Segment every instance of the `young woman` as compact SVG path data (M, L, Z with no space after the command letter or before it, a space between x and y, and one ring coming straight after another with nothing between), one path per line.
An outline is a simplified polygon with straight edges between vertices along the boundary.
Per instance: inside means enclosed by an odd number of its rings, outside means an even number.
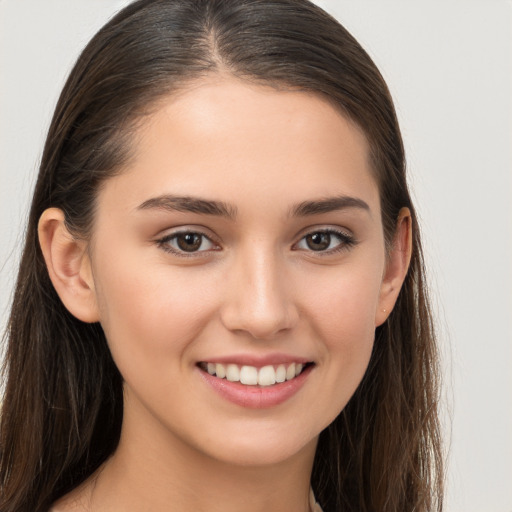
M76 511L420 511L441 510L442 476L437 408L437 354L425 283L417 219L407 189L403 147L392 102L382 77L364 50L335 20L305 0L138 0L119 13L93 38L80 57L63 90L48 135L32 205L25 246L9 324L5 390L1 423L1 512Z

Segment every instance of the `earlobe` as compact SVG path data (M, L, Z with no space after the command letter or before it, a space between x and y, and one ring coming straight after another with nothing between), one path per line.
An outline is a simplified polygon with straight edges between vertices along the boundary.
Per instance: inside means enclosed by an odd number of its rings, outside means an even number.
M390 252L388 256L385 272L381 285L378 308L376 312L375 325L378 326L385 322L394 306L408 271L412 252L412 222L410 210L404 207L400 210L396 225L395 234Z
M40 218L38 228L39 241L51 281L61 300L70 313L80 320L91 323L98 321L99 317L89 256L88 257L86 242L75 238L69 231L65 223L64 213L59 208L49 208L43 212Z

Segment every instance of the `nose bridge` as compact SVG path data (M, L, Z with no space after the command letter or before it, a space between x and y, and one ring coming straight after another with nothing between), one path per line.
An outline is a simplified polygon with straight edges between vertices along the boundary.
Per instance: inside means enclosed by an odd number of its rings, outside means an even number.
M223 322L228 329L235 331L247 331L252 337L261 339L272 337L281 331L292 328L298 317L292 296L286 278L286 271L284 259L271 247L256 244L239 252L230 271L230 278L227 284L229 291L223 314Z

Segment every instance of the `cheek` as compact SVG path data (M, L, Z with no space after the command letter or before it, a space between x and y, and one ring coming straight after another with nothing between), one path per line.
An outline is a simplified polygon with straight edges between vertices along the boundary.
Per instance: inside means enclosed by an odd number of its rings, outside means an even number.
M310 318L315 319L312 323L315 330L313 334L316 339L322 340L322 354L320 362L327 371L323 374L325 394L325 399L315 403L316 414L329 418L329 424L347 404L363 378L371 356L375 334L375 314L378 303L380 284L380 267L367 267L358 271L342 272L335 278L324 284L324 293L317 292L312 295L310 302Z
M356 353L373 340L375 328L375 314L378 301L378 288L372 287L365 288L360 282L352 283L348 282L341 286L339 291L331 295L323 310L323 317L322 328L325 338L330 350L336 352L340 350Z
M368 338L372 339L375 328L375 315L378 307L382 272L383 266L375 263L365 265L363 261L356 265L347 265L332 273L328 273L324 276L313 276L303 292L307 298L303 301L311 310L311 316L314 320L314 324L331 349L335 350L339 347L349 348L353 344L355 349Z
M96 291L100 312L101 322L115 360L119 367L131 364L134 360L140 365L163 361L163 356L171 350L173 354L181 354L194 340L211 316L214 301L207 291L216 287L205 284L205 276L192 273L174 272L170 266L163 264L156 265L139 261L132 261L125 255L121 261L112 259L95 272Z

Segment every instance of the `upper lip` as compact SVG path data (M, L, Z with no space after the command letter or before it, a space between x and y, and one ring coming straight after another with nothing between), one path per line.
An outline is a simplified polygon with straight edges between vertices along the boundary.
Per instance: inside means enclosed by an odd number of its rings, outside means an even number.
M262 355L248 354L235 354L206 358L200 361L205 363L234 364L241 366L253 366L258 368L270 365L275 365L297 363L306 364L306 363L314 362L310 359L303 357L280 353L275 353L273 354Z

